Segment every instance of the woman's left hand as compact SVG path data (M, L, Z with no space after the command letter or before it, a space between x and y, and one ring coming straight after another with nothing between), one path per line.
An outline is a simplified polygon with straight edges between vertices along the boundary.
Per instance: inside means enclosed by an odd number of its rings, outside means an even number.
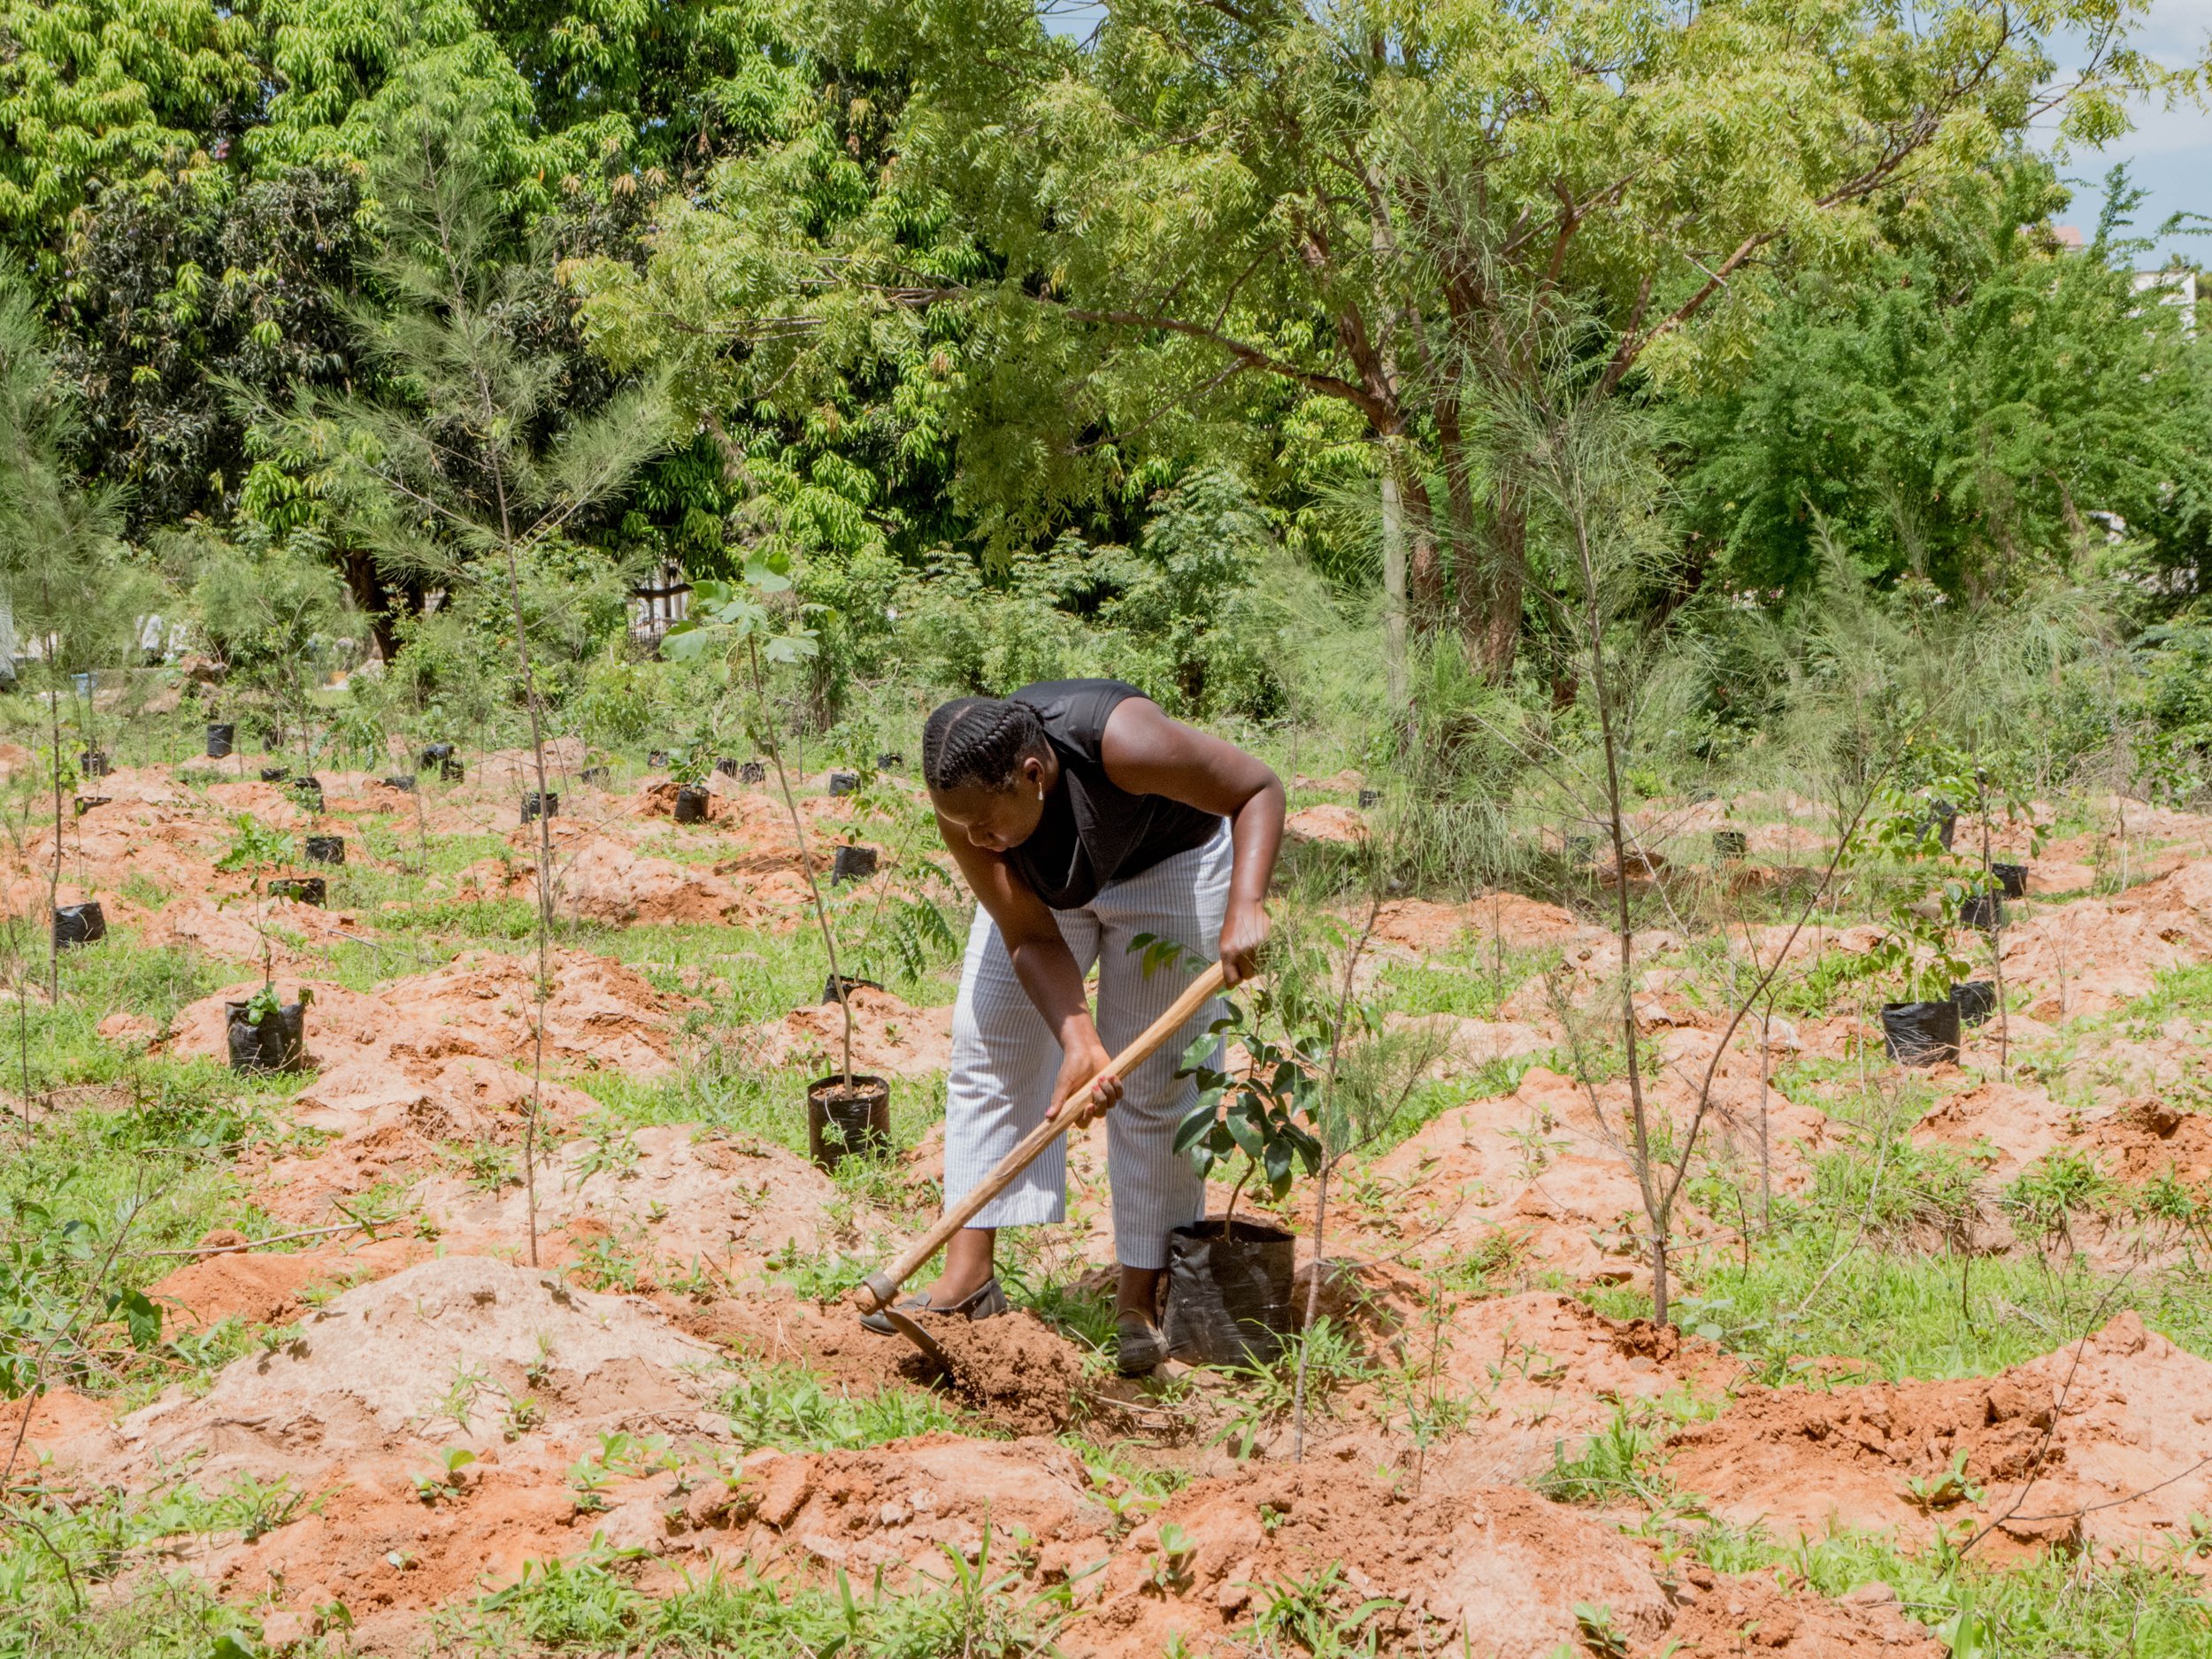
M1259 968L1259 958L1271 932L1271 924L1263 905L1232 902L1226 912L1219 941L1218 957L1225 971L1226 984L1233 986L1256 975Z

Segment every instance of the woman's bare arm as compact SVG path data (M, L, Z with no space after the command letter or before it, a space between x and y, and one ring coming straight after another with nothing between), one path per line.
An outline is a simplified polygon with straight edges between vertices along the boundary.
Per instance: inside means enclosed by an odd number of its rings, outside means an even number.
M1229 895L1218 953L1232 985L1256 972L1258 955L1269 932L1263 902L1279 851L1285 815L1284 787L1270 766L1232 744L1172 719L1148 699L1131 697L1118 704L1109 717L1101 744L1102 761L1110 780L1131 793L1160 795L1230 818L1234 851Z

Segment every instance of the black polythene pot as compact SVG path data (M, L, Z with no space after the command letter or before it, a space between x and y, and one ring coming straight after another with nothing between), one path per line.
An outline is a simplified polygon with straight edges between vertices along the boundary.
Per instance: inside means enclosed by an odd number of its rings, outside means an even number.
M738 769L737 778L740 784L757 785L765 782L766 768L764 762L756 759L743 762Z
M1976 1026L1986 1022L1994 1013L1997 1003L1997 988L1993 980L1974 980L1964 982L1954 982L1951 988L1951 1000L1957 1009L1962 1026Z
M93 943L104 937L106 929L103 908L97 901L87 901L77 904L56 907L53 915L53 939L57 947L62 948Z
M1947 851L1952 849L1959 809L1947 802L1935 799L1930 803L1927 815L1922 821L1924 834L1926 828L1932 827L1936 832L1940 846Z
M556 792L548 791L541 795L537 792L527 792L521 797L520 821L525 825L537 820L541 810L547 818L559 815L559 795Z
M80 771L86 779L96 780L105 777L111 770L110 757L104 751L88 749L81 757Z
M231 1070L237 1072L295 1071L304 1070L304 1002L280 1004L257 1024L247 1018L248 1002L227 1002L227 1042Z
M73 798L74 814L80 817L98 807L111 803L112 797L99 795L81 795Z
M1358 804L1361 810L1369 810L1379 805L1382 797L1379 790L1369 788L1362 788L1358 794Z
M266 889L270 898L285 899L316 907L326 905L327 891L326 879L319 876L276 877L268 881Z
M417 781L414 777L407 775L395 775L386 778L382 780L387 787L403 793L415 793L417 788Z
M875 874L878 865L878 849L869 846L841 844L835 848L832 874L833 885L850 880L864 879Z
M603 788L608 786L611 775L608 768L603 765L584 767L580 773L580 780L586 786Z
M832 796L841 796L854 793L859 787L861 781L857 773L833 771L829 775L827 782L827 792Z
M319 814L324 810L325 803L324 791L319 779L311 775L303 775L289 780L287 786L299 804L312 812Z
M1960 924L1985 933L1993 933L2004 925L2005 918L2003 898L1998 892L1969 895L1961 902Z
M1748 834L1742 830L1720 829L1713 832L1712 839L1714 849L1717 856L1724 862L1740 861L1748 855Z
M734 757L724 757L717 759L714 764L713 770L716 773L733 779L738 777L740 771L740 764Z
M451 759L455 754L455 747L450 741L427 744L422 751L419 770L428 770Z
M849 1088L841 1071L813 1081L807 1090L810 1156L819 1169L833 1171L846 1155L880 1154L892 1147L887 1083L879 1076L853 1074Z
M1886 1003L1881 1010L1886 1048L1890 1057L1904 1066L1926 1067L1959 1060L1961 1045L1960 1008L1954 1000Z
M260 780L265 783L281 784L286 783L289 779L290 775L288 769L280 766L261 767L259 774Z
M851 975L828 975L826 979L820 1002L824 1004L835 1004L841 1001L840 987L841 981L846 995L863 988L883 990L883 987L879 981Z
M1171 1356L1184 1362L1216 1365L1265 1365L1279 1359L1292 1332L1295 1240L1290 1233L1240 1217L1231 1223L1225 1237L1223 1221L1211 1218L1174 1229L1169 1236L1168 1286L1164 1331Z
M341 835L311 835L304 839L304 853L307 863L337 866L342 866L346 863L344 838Z
M227 757L233 753L235 735L235 727L234 723L211 723L205 725L205 754L207 757L219 759Z
M2022 864L1992 863L1991 872L1998 881L2002 897L2022 899L2027 897L2030 866Z
M876 758L876 764L879 770L888 771L898 771L905 765L902 753L893 751L879 753Z
M677 791L673 810L673 820L680 824L696 824L707 821L709 817L710 792L704 788L681 785Z

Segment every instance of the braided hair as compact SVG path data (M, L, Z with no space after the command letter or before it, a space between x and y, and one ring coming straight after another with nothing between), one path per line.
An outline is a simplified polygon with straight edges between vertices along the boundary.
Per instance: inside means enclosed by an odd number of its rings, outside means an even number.
M1048 741L1040 717L1029 704L1005 699L966 697L941 704L928 717L923 738L922 764L925 782L931 790L940 791L974 787L995 792L1012 788L1022 760L1048 752Z

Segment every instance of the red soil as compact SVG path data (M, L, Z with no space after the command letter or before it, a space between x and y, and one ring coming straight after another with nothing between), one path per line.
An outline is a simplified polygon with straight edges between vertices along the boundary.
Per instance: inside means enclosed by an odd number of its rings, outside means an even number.
M1720 1659L1724 1655L1803 1655L1805 1659L1860 1659L1868 1655L1882 1659L1944 1659L1946 1645L1897 1609L1895 1594L1886 1585L1870 1584L1838 1601L1829 1601L1801 1588L1793 1594L1768 1575L1721 1578L1694 1568L1676 1595L1686 1603L1668 1630L1666 1640L1651 1649L1651 1659L1671 1653L1681 1659Z
M863 987L848 994L854 1022L852 1056L855 1070L887 1077L922 1078L945 1071L949 1067L952 1009L912 1006L893 993ZM764 1067L781 1067L797 1063L822 1075L842 1065L843 1012L836 1002L802 1006L779 1019L749 1028L745 1034L749 1057Z
M1714 1500L1717 1512L1742 1525L1760 1518L1778 1532L1818 1534L1832 1525L1893 1531L1914 1544L1964 1522L2027 1547L2080 1540L2116 1549L2188 1535L2189 1514L2212 1509L2212 1364L2185 1353L2127 1313L2087 1339L1991 1379L1838 1387L1834 1391L1752 1387L1712 1422L1684 1429L1674 1438L1671 1470L1682 1486ZM1957 1456L1978 1497L1943 1479ZM1916 1478L1934 1501L1916 1497L1909 1483Z

